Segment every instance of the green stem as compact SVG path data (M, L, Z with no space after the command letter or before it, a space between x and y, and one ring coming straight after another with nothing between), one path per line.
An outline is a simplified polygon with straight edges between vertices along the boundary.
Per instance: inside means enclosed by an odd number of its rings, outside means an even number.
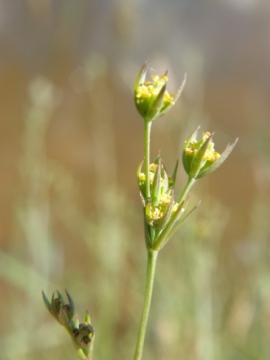
M150 174L149 176L150 170L150 138L151 128L152 122L144 121L144 157L145 167L146 187L146 198L149 199L150 197Z
M182 194L180 196L178 201L177 201L180 205L184 199L185 201L185 199L191 188L193 186L196 181L197 180L193 178L189 178L184 189L183 190Z
M145 294L143 308L141 316L140 324L137 341L134 357L134 360L141 360L142 356L145 337L146 330L148 319L151 302L153 288L155 272L158 253L158 251L153 250L149 249L148 252L147 273L146 277L146 281Z

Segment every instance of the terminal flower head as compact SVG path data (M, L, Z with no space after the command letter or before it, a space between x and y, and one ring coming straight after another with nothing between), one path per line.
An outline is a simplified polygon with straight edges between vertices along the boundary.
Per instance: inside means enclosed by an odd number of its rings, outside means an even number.
M175 95L169 93L166 88L168 80L168 74L167 70L163 75L152 75L151 81L145 81L147 73L148 67L145 63L139 73L136 80L134 88L134 99L136 107L138 111L145 121L149 122L155 120L159 117L163 115L170 110L180 96L186 81L186 75L179 89Z
M215 151L214 147L214 143L212 139L214 134L207 132L203 133L201 140L197 141L197 135L199 128L197 128L190 136L185 142L182 157L185 170L190 178L197 179L211 173L219 167L225 160L231 152L236 144L238 140L237 138L233 144L229 144L222 154Z

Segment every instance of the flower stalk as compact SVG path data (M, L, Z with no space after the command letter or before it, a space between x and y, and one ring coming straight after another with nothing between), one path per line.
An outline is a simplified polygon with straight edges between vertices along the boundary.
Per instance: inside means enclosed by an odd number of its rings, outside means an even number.
M134 360L138 360L142 359L143 350L144 344L147 325L149 314L151 303L155 275L156 263L157 263L158 251L148 250L147 272L146 277L145 294L143 306L140 323L138 334L136 347L134 356Z

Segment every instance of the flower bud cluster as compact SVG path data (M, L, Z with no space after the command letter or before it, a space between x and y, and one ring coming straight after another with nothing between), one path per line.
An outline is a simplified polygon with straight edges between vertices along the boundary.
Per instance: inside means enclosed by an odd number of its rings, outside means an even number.
M174 187L178 164L177 162L173 175L169 177L166 170L159 157L150 165L150 123L169 111L178 99L185 85L186 77L175 95L169 93L166 88L168 80L167 71L162 76L156 75L152 75L152 81L146 81L148 67L144 64L137 77L134 88L134 101L137 109L146 124L145 131L146 138L145 147L145 169L143 173L142 169L143 161L139 166L137 172L137 180L140 191L144 209L145 237L147 248L154 250L160 250L188 216L196 207L192 209L189 213L183 216L187 206L189 191L197 179L201 178L217 169L222 164L233 149L238 139L233 144L229 144L222 154L220 154L214 150L213 134L207 132L203 133L202 137L198 142L197 138L198 128L187 139L184 144L182 155L183 166L188 176L188 181L181 195L177 201L174 198Z
M213 134L206 132L202 134L201 140L197 141L197 135L199 128L197 128L189 137L185 142L184 145L182 157L184 169L190 178L195 180L201 178L217 169L225 160L231 152L236 144L238 140L237 138L233 144L229 144L222 154L220 154L214 150Z
M152 81L145 81L148 68L149 67L145 64L141 69L138 75L134 88L134 100L138 111L145 121L149 122L155 120L159 117L163 115L170 110L175 103L179 97L183 89L185 82L185 77L183 82L175 95L168 92L166 88L168 79L167 75L167 71L162 76L156 75L152 75Z
M146 198L146 177L144 172L142 172L142 162L139 166L137 172L137 179L144 208L146 239L147 247L154 250L158 250L165 245L168 239L177 229L186 206L187 205L185 201L180 203L174 200L174 185L177 173L178 163L176 165L172 176L169 176L159 156L150 166L149 172L150 190L150 198Z
M62 295L59 291L55 291L52 295L51 301L50 302L43 291L42 293L44 302L47 308L51 314L60 324L64 326L71 336L76 349L77 353L81 359L86 360L91 360L93 348L94 330L91 324L90 316L87 311L83 322L79 322L78 318L74 318L74 303L69 293L66 290L66 294L68 299L68 303L67 304Z

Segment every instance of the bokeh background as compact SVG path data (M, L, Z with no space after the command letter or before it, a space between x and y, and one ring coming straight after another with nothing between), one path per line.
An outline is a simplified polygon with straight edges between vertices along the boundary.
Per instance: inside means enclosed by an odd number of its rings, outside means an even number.
M113 1L99 0L0 0L0 221L0 360L76 359L71 342L64 330L52 319L42 303L41 289L49 295L56 289L62 292L67 288L75 301L77 314L81 319L88 308L96 331L95 360L132 359L143 298L146 257L143 237L141 208L135 175L136 169L143 156L143 124L133 105L132 87L138 71L146 59L157 74L169 69L169 89L174 93L187 71L188 80L181 99L169 114L153 124L152 157L160 151L168 170L172 170L176 159L181 157L181 150L185 137L200 124L203 131L215 131L216 150L220 151L239 135L240 139L232 154L218 171L197 183L191 195L191 206L202 200L201 204L160 255L145 349L144 359L227 360L266 360L270 358L270 166L270 6L268 0L117 0ZM178 191L185 182L186 176L180 168Z

